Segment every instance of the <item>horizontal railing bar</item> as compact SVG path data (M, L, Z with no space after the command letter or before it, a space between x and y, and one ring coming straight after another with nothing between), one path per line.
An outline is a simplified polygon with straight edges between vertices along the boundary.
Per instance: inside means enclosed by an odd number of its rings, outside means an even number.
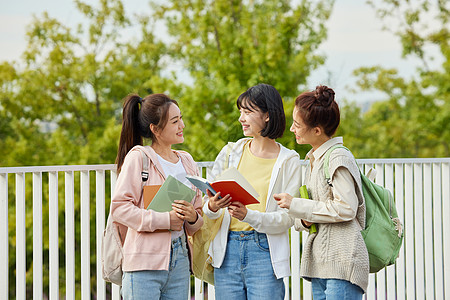
M99 164L97 165L65 165L43 166L34 166L12 167L0 167L0 174L26 173L39 172L54 172L59 171L63 172L78 171L102 171L116 170L116 164ZM197 162L198 167L212 167L214 162L209 161L207 162Z
M424 164L429 163L450 163L450 157L446 157L448 158L387 158L365 159L357 159L358 164L396 164L398 163L403 164L420 163Z
M83 171L90 170L88 171L105 170L116 170L116 164L99 164L97 165L65 165L43 166L34 166L12 167L0 167L0 174L17 173L45 172L66 171ZM446 158L385 158L363 159L357 159L358 164L397 164L399 163L403 164L420 163L424 164L431 163L450 163L450 157ZM202 162L197 162L198 167L213 167L213 161L204 161ZM307 160L302 160L300 164L307 164Z
M55 172L59 171L63 172L72 171L84 171L107 170L112 170L116 168L114 164L100 164L96 165L66 165L44 166L35 166L13 167L4 167L0 168L0 174L5 173L18 173L39 172Z

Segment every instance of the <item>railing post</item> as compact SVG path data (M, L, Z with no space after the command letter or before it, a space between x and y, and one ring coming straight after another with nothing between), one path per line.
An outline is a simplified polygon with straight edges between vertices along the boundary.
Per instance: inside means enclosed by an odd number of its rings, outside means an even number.
M385 268L376 273L376 299L381 299L386 296L386 268ZM378 184L384 186L385 175L384 164L380 163L375 164L375 166L377 173L375 181Z
M65 235L66 251L65 255L66 267L66 300L75 300L75 228L74 205L74 171L66 171L65 174Z
M21 300L26 300L26 240L25 217L26 213L25 200L25 173L16 173L16 299Z
M312 292L312 287L311 282L301 278L300 281L303 285L303 299L308 300L309 300L313 299ZM300 251L302 252L304 244L305 246L309 233L305 231L304 231L302 232L301 233L302 247Z
M392 299L392 300L396 299L396 269L395 265L391 265L386 268L386 291L387 299ZM394 194L394 168L393 164L386 164L384 165L385 175L384 186L389 189L392 193L393 196ZM395 207L395 202L394 205Z
M49 273L50 281L49 292L50 300L55 300L59 299L59 235L58 216L59 212L58 193L58 172L49 172Z
M199 279L198 278L194 278L194 299L197 300L205 299L204 294L205 289L201 286L205 284ZM190 288L189 291L189 298L191 297L190 292Z
M81 298L85 300L90 299L90 198L89 175L89 171L81 171L81 181L80 193L81 199L81 265Z
M394 169L395 176L394 189L394 197L398 215L403 225L403 232L405 229L405 212L404 206L405 202L404 193L404 171L403 164L397 164L396 162ZM396 264L396 294L398 300L406 299L405 290L406 290L405 257L405 241L404 239L402 244Z
M9 245L8 204L8 174L3 172L0 176L0 299L9 299Z
M423 190L423 164L419 163L415 163L414 166L414 236L422 238L415 238L415 244L414 248L415 252L415 281L416 297L419 299L425 299L425 274L424 263L425 259L424 250L424 233L423 229L424 223Z
M208 300L215 300L215 289L214 285L207 284L208 292Z
M97 298L102 300L106 299L106 287L105 282L102 277L102 254L101 250L103 233L105 226L105 170L97 170L96 173L96 250L97 272Z
M441 169L441 164L435 163L432 166L432 187L433 193L431 197L433 212L433 226L434 230L433 234L434 240L434 258L433 262L434 266L434 281L435 299L445 299L444 294L444 278L443 263L444 265L443 256L443 232L442 227L444 215L442 210L444 198L442 196L442 189L444 188L442 185Z
M434 271L434 260L435 262L433 247L434 249L434 241L440 237L435 236L433 226L433 209L432 211L433 204L432 189L433 185L432 180L432 165L427 163L423 165L423 178L422 182L423 188L423 215L424 225L423 229L424 233L423 237L424 247L424 255L425 277L425 296L430 299L435 299L435 288L434 284L435 280Z
M300 263L301 257L300 252L301 254L300 245L300 232L296 231L293 227L290 229L291 243L291 273L292 273L291 278L291 284L292 288L291 293L292 299L300 299L301 292L300 277Z
M414 244L414 198L413 193L414 189L413 172L413 165L408 162L405 166L405 175L404 179L405 185L405 228L404 238L405 252L405 257L406 265L405 263L406 285L406 295L407 299L416 299L415 278L415 267Z
M112 300L119 300L121 299L120 292L120 287L114 284L111 284L112 296ZM116 183L117 177L117 173L115 169L111 171L110 180L111 178L111 198L113 195Z
M444 298L448 299L450 296L450 216L450 178L450 162L446 162L448 163L443 163L442 170L442 177L443 187L442 191L443 203L442 207L443 219L443 242L444 264Z
M42 172L34 172L33 175L33 299L37 300L42 299L43 295L43 251L42 214Z

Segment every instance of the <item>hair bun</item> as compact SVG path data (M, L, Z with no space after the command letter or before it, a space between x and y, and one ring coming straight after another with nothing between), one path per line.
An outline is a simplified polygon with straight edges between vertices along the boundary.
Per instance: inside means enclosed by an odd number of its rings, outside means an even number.
M326 86L322 85L321 86L317 86L315 91L314 94L316 99L319 104L326 107L331 105L333 103L335 96L335 92L330 88Z

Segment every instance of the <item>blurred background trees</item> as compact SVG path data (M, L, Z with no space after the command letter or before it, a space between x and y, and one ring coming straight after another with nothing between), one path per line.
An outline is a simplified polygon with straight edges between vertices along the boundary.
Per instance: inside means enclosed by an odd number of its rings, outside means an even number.
M358 157L450 157L450 22L450 1L393 1L385 0L383 1L369 1L385 26L385 30L389 30L399 38L402 44L403 50L402 54L405 58L413 56L420 60L421 64L413 78L402 78L395 69L386 69L379 66L370 66L358 69L353 72L358 78L358 88L362 91L378 91L384 94L386 100L375 103L365 114L360 116L360 128L361 136L350 134L352 141L352 148ZM441 69L430 69L431 62L437 59L437 54L442 61ZM347 128L352 122L345 118L342 127ZM432 23L424 21L423 15L431 16Z
M44 13L29 25L27 33L28 46L19 62L1 62L0 67L0 137L0 166L113 163L116 154L121 118L122 99L129 93L136 92L143 96L150 93L163 92L178 100L186 121L186 142L178 147L187 150L199 161L212 160L226 142L242 136L235 99L249 87L261 82L274 85L284 98L287 117L290 125L293 101L300 92L315 88L306 85L307 77L326 60L317 50L328 34L324 25L331 13L334 0L298 1L293 4L289 1L169 1L153 4L137 16L127 16L121 0L102 0L92 5L78 0L74 3L86 20L75 28L69 28L62 22ZM354 89L356 99L358 92L375 91L384 95L385 100L378 102L362 113L354 99L339 99L343 117L339 134L345 135L346 144L360 157L418 157L449 156L450 121L449 86L449 4L445 1L433 2L422 0L412 4L408 1L369 1L389 30L402 41L404 57L415 56L423 62L413 78L402 78L396 70L369 65L354 71L358 84ZM435 70L428 67L432 58L427 51L432 44L443 59L442 68ZM296 145L287 127L285 136L279 142L299 151L303 158L309 147ZM429 29L422 19L423 14L434 14L435 24Z
M332 1L299 1L296 6L289 1L220 1L168 1L164 6L154 6L155 15L166 22L174 58L188 71L193 83L184 86L178 97L187 123L185 131L187 142L184 146L194 157L203 160L213 160L221 148L229 141L242 137L242 129L237 120L239 115L235 104L238 96L251 86L263 82L275 86L286 101L286 107L292 106L292 100L298 93L298 88L304 84L311 71L324 61L316 52L317 48L326 39L326 29L323 25L329 16L332 8ZM288 135L279 141L293 145L292 136Z
M245 4L240 1L168 1L161 5L154 4L138 16L126 17L121 0L101 0L98 6L76 1L76 7L87 20L76 28L68 28L60 21L45 14L30 24L27 35L28 46L20 63L3 63L0 68L2 90L0 96L2 100L0 113L5 115L0 132L6 132L1 142L0 166L114 163L120 129L122 98L135 91L141 95L162 92L179 101L186 121L186 142L178 147L190 151L196 160L213 160L223 145L242 136L235 104L236 98L250 86L263 82L274 85L285 99L287 109L311 72L325 59L315 52L326 37L326 29L323 24L330 14L333 1L323 0L313 3L303 0L294 5L287 1L251 1ZM138 27L140 32L133 37L126 36L131 26ZM154 35L162 25L167 32L162 40ZM295 144L290 135L284 139L291 147Z

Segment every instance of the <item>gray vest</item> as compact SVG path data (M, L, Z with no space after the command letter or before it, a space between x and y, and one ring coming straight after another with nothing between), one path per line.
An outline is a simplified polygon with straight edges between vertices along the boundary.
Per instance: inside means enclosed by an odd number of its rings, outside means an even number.
M344 167L349 170L355 181L356 192L359 202L356 218L349 221L344 222L321 224L316 224L317 228L317 233L309 235L302 252L301 268L300 272L301 276L307 279L314 278L330 278L347 280L366 291L368 283L369 267L369 260L367 250L364 241L360 232L365 225L365 208L364 199L362 192L360 175L358 167L352 154L348 151L344 149L335 149L330 156L330 174L332 179L337 168ZM313 171L309 165L306 172L306 184L312 199L324 202L330 201L333 197L332 191L325 179L323 167L323 156L322 159L315 162Z

